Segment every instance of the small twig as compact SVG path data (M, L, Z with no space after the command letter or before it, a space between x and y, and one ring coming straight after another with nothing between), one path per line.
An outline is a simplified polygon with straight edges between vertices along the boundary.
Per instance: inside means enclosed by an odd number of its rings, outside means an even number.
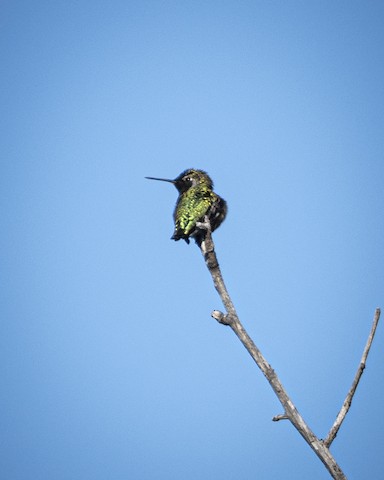
M229 326L231 323L231 319L227 314L226 316L223 312L216 310L214 310L211 315L211 316L221 324Z
M272 419L272 421L276 422L282 420L286 420L288 419L289 421L289 417L285 414L281 414L274 416Z
M337 435L342 423L346 416L350 407L357 387L366 365L367 358L369 353L380 317L380 310L378 307L375 312L375 313L371 330L366 344L363 353L362 357L355 376L351 387L337 416L335 421L328 434L324 441L324 445L329 448L329 447Z

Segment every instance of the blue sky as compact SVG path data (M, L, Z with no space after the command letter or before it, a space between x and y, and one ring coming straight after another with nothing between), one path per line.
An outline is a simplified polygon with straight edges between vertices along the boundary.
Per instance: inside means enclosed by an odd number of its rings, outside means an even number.
M1 255L0 368L2 383L0 398L0 466L3 477L9 480L233 479L309 478L316 480L329 478L327 471L288 422L270 422L282 409L267 383L233 333L210 318L211 310L222 308L196 245L170 241L176 190L169 184L144 180L145 175L174 178L187 167L206 169L230 207L227 219L214 236L223 274L242 322L275 370L305 419L319 437L325 437L352 382L377 306L384 307L383 203L384 199L384 4L377 1L236 1L38 1L12 1L0 2L1 102ZM379 478L384 468L382 451L384 375L383 325L379 326L368 363L348 416L331 449L349 479L362 479L369 468L372 478Z

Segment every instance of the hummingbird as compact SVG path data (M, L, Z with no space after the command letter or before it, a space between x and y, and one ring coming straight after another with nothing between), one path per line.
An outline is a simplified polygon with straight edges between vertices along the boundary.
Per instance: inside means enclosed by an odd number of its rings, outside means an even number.
M174 184L179 193L173 215L175 225L173 234L171 238L176 241L183 239L189 244L190 242L189 238L193 237L199 246L205 237L206 230L198 225L205 221L205 217L208 217L212 231L218 228L226 217L227 211L227 205L224 199L213 192L213 181L205 171L196 169L187 169L178 176L174 180L154 177L144 177L148 179L168 182Z

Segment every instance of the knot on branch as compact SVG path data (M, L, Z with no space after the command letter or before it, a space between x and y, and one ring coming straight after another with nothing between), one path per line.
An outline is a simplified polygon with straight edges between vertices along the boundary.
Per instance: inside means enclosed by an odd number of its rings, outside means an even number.
M229 326L233 324L233 320L232 316L228 314L224 314L223 312L216 310L214 310L211 315L211 316L221 324Z

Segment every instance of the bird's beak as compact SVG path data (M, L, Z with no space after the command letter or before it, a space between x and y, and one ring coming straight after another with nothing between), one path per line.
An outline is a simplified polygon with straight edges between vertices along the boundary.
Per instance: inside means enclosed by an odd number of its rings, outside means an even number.
M146 177L144 178L154 180L167 182L175 184L175 181L170 179L159 178L153 177Z

